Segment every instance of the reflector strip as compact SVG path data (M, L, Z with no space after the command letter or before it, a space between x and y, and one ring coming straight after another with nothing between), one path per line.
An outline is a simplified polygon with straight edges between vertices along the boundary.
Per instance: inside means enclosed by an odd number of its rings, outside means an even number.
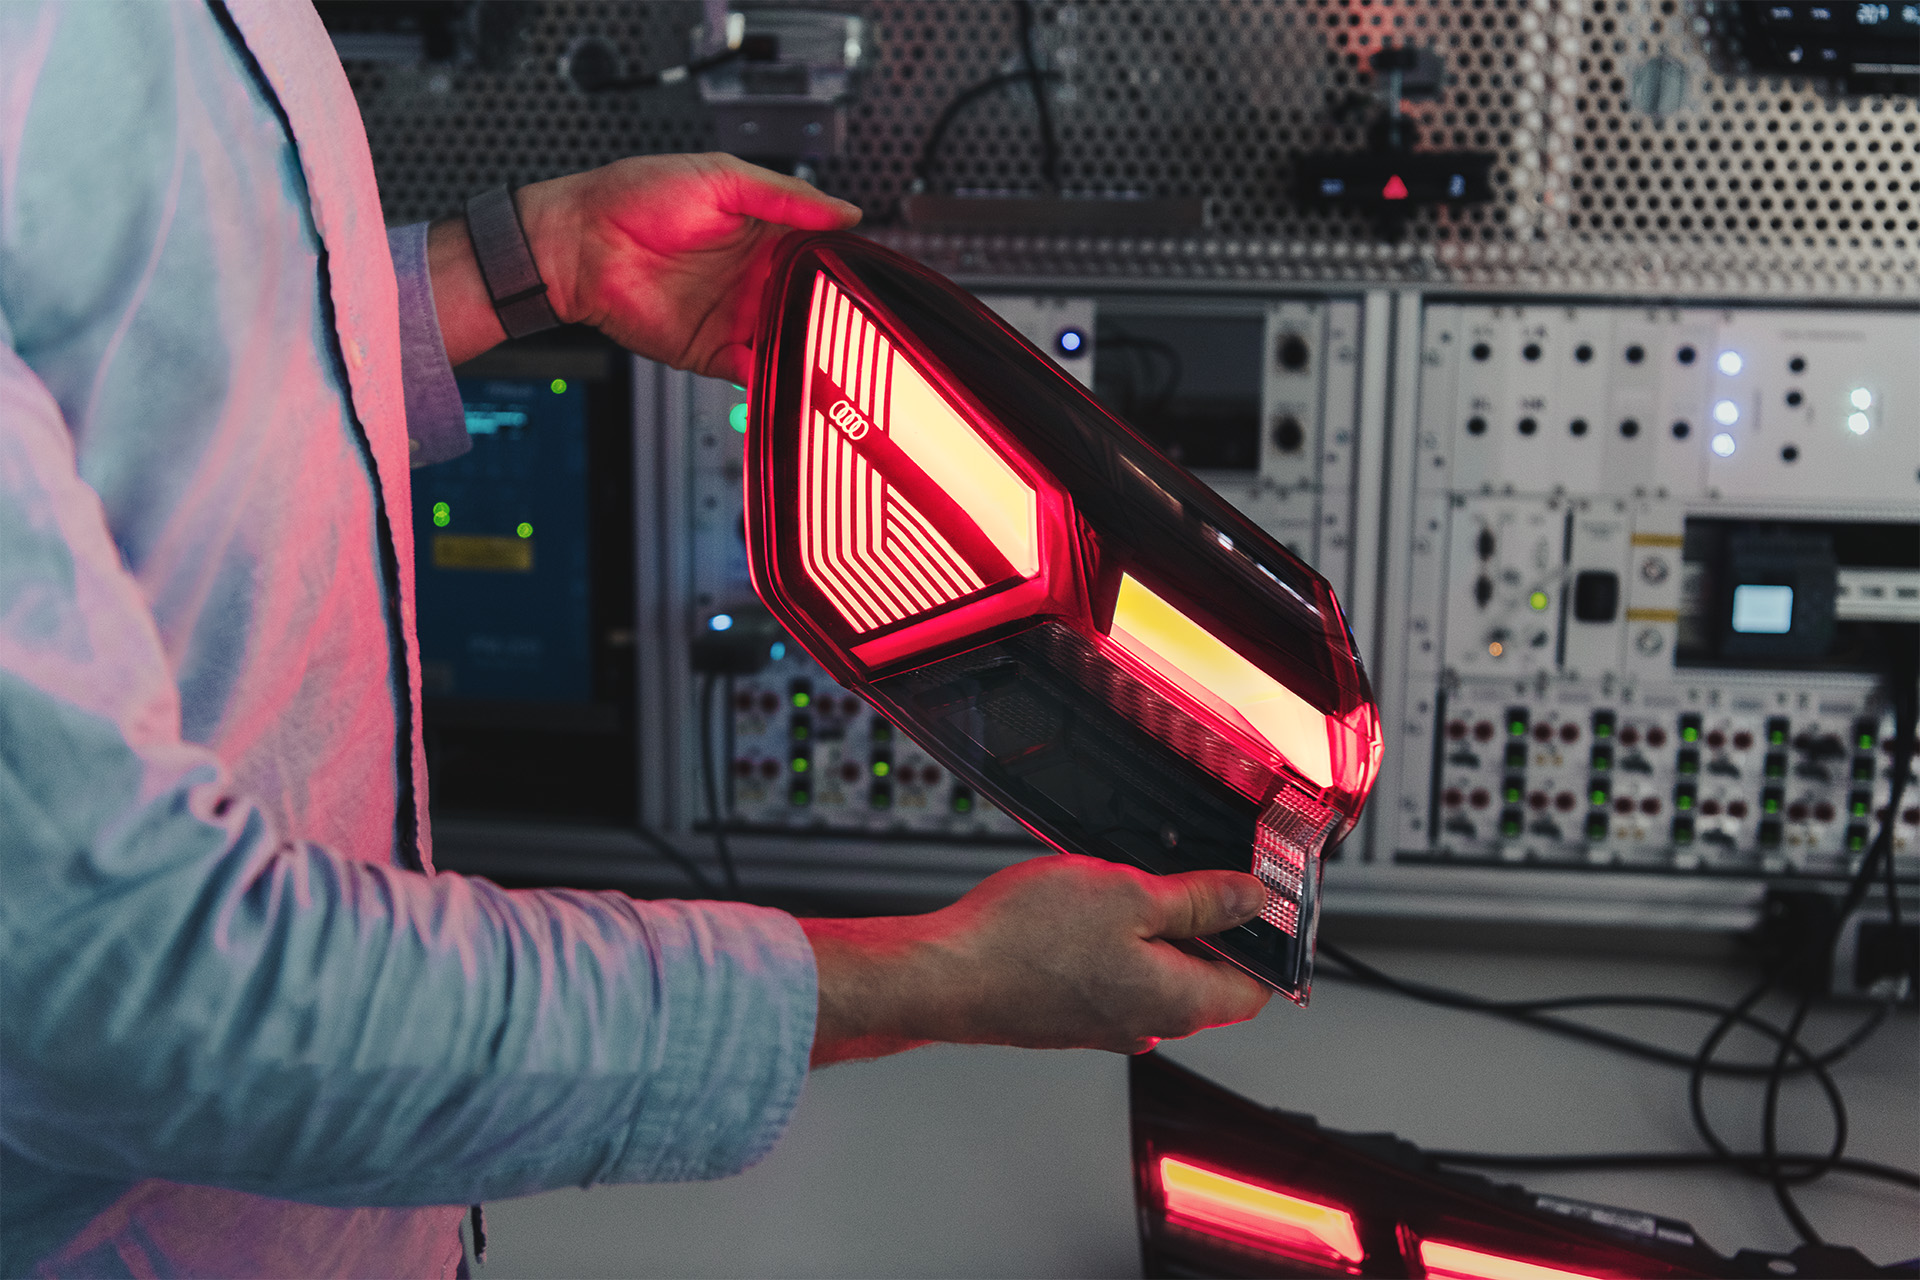
M1569 1271L1473 1250L1459 1246L1432 1241L1421 1241L1419 1249L1422 1263L1430 1280L1606 1280L1590 1273Z
M1009 572L1029 577L1038 573L1037 496L1031 486L985 444L879 330L825 274L816 275L808 327L799 452L803 507L800 523L802 564L842 616L859 631L870 631L925 613L1001 582ZM916 501L933 503L940 518L961 526L944 531Z
M1216 1229L1297 1255L1302 1253L1348 1263L1359 1263L1364 1256L1353 1218L1347 1211L1213 1172L1172 1157L1161 1157L1158 1170L1166 1201L1168 1219L1203 1229Z
M1295 768L1321 788L1330 785L1333 778L1327 721L1322 713L1132 577L1123 574L1110 633L1121 646L1153 667L1170 667L1234 709Z

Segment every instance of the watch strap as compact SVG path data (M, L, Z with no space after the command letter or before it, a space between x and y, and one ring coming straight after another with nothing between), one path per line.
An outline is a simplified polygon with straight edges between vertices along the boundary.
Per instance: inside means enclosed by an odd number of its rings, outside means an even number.
M465 214L474 254L494 308L508 338L518 338L555 327L561 323L547 297L547 287L539 275L513 195L505 186L496 187L468 198Z

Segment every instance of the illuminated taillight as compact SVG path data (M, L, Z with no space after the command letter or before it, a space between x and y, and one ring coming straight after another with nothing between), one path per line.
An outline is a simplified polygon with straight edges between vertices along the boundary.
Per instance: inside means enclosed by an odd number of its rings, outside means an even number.
M1353 1217L1343 1209L1209 1170L1176 1158L1163 1156L1157 1165L1169 1222L1230 1238L1243 1244L1294 1257L1341 1264L1358 1264L1364 1256Z
M1330 585L1257 525L1156 450L988 310L926 268L858 237L835 233L789 237L775 256L762 308L746 445L746 536L753 582L773 614L835 679L866 697L940 763L1054 847L1163 873L1228 866L1252 870L1271 891L1260 918L1200 942L1302 1003L1310 981L1322 852L1353 827L1378 769L1380 725L1352 640Z
M1419 1246L1420 1258L1428 1280L1606 1280L1589 1272L1575 1272L1479 1251L1452 1244L1423 1240Z
M865 313L823 273L815 277L807 334L807 375L801 403L802 556L808 572L856 632L870 632L1039 571L1036 491L976 435Z

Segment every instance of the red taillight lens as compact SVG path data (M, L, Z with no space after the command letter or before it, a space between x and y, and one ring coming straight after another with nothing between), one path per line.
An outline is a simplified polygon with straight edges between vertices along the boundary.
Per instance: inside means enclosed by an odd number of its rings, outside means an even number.
M1364 1255L1352 1215L1342 1209L1218 1172L1172 1157L1162 1157L1157 1166L1168 1221L1269 1252L1335 1265L1360 1263Z
M1353 826L1378 766L1378 720L1339 607L1326 583L1231 507L1153 449L979 304L931 272L854 236L791 236L777 256L763 309L747 445L748 551L756 586L772 612L836 679L864 695L938 760L1056 847L1165 872L1208 866L1255 871L1272 896L1262 919L1208 944L1297 1000L1308 990L1322 849Z
M1038 573L1037 495L1031 486L972 430L863 310L824 272L815 275L806 335L806 374L800 407L801 513L798 529L806 571L856 633L869 633Z

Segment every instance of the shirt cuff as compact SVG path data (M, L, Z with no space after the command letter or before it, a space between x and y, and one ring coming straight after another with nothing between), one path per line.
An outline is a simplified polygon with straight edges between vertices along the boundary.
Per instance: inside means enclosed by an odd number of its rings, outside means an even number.
M439 328L427 258L427 222L388 229L388 242L398 288L399 320L404 396L411 464L418 467L455 458L468 452L473 445L466 429L464 409Z

